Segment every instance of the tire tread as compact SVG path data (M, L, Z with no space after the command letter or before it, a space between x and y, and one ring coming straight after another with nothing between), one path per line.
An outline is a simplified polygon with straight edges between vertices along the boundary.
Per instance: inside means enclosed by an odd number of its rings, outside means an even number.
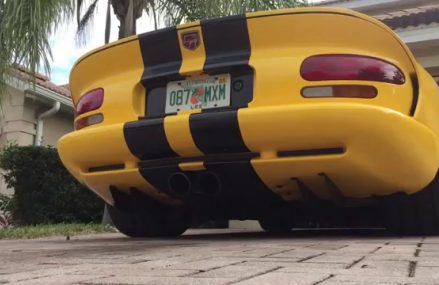
M439 175L436 175L433 181L426 187L422 190L414 194L410 195L403 193L399 193L391 195L385 198L384 206L384 210L386 217L387 228L392 232L399 235L439 235Z

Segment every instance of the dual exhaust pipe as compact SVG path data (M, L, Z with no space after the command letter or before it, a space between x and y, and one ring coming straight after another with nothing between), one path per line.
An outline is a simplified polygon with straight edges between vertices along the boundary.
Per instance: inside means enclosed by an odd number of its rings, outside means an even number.
M180 197L188 196L190 194L203 194L207 196L214 196L218 195L221 191L221 182L218 176L211 172L204 173L191 179L188 175L178 172L170 175L168 182L170 191L177 196Z

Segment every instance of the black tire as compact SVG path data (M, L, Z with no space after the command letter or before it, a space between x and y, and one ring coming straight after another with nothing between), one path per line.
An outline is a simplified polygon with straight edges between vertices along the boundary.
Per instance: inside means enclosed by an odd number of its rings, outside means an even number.
M132 212L128 211L123 211L107 204L108 212L115 227L122 233L130 237L140 238L143 237L177 237L184 233L190 226L191 221L189 215L181 210L176 210L171 208L161 211L149 212L145 210Z
M439 175L436 175L433 181L426 187L422 190L414 194L410 195L402 193L395 194L385 198L384 203L384 212L386 216L386 223L388 230L399 235L439 235Z
M277 234L285 234L290 232L294 226L294 221L292 212L289 208L284 209L280 209L274 210L268 214L265 215L258 220L259 223L262 229L268 233Z

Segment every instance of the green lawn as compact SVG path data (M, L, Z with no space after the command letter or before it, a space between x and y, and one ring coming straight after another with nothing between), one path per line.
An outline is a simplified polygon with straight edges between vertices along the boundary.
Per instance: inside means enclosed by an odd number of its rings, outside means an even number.
M99 224L55 224L53 225L46 225L24 226L20 226L9 228L4 229L0 229L0 239L29 239L42 237L55 236L63 236L70 237L74 235L85 234L101 233L110 232L117 232L112 226Z

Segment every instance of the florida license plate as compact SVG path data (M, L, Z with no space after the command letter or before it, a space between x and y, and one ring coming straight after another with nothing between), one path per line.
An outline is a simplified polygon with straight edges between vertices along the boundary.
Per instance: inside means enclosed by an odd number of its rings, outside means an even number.
M165 114L173 113L186 110L195 109L206 109L230 106L230 91L231 79L230 74L219 74L221 75L208 76L192 79L168 82L166 89L166 101Z

